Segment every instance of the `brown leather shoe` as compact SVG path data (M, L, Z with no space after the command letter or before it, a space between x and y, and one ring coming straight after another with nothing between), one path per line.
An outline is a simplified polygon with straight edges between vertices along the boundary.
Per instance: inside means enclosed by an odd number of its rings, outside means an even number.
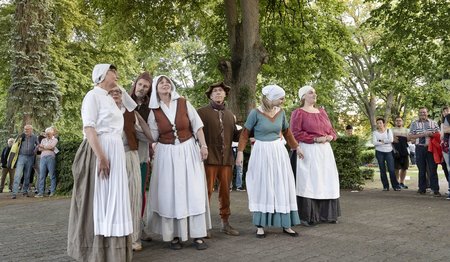
M239 231L238 231L232 227L231 226L229 223L223 225L220 231L228 235L237 236L241 235L240 234Z

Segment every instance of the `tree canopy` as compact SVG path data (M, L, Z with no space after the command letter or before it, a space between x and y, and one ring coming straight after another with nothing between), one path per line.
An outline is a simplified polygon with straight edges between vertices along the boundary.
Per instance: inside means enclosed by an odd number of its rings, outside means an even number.
M289 111L298 106L297 90L303 85L311 84L318 90L318 104L326 108L336 129L340 131L349 122L367 132L374 127L374 121L377 116L384 116L389 122L397 115L404 117L407 123L414 117L419 106L427 106L433 114L450 101L447 94L450 87L449 58L449 1L325 0L291 1L283 0L196 0L192 1L128 0L52 0L38 1L24 13L19 13L27 1L15 0L0 4L0 34L4 40L0 42L0 103L2 110L3 133L8 135L21 130L23 124L30 121L41 130L47 126L54 125L67 136L81 136L80 106L83 96L91 88L90 73L95 64L109 62L116 64L120 74L120 84L129 89L136 76L144 70L173 77L179 90L197 107L208 102L203 91L213 82L224 81L233 88L227 102L240 121L244 121L248 110L258 103L261 89L266 84L276 83L285 88L287 94L285 107ZM35 16L27 23L27 17Z

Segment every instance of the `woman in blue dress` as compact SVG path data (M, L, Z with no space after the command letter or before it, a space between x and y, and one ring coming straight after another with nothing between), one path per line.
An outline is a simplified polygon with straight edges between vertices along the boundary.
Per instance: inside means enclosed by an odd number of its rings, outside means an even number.
M257 227L256 238L265 238L264 227L282 227L284 233L296 238L299 234L290 228L301 223L298 215L293 172L291 167L288 153L284 145L283 136L291 149L296 149L298 157L303 157L302 152L291 132L284 111L280 107L284 101L285 93L283 89L276 85L269 85L262 89L261 105L249 113L239 141L236 165L242 166L243 160L243 151L246 146L250 133L254 133L255 142L250 156L246 178L247 190L250 210L253 214L253 224Z

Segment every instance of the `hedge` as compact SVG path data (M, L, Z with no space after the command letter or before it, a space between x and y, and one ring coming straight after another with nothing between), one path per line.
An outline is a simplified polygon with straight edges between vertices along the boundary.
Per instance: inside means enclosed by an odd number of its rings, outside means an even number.
M375 159L375 150L373 149L366 149L368 150L363 150L361 153L361 165L368 165L373 163Z
M352 136L348 137L347 136L343 137L339 137L336 141L332 142L332 146L335 158L338 171L339 172L340 186L341 189L351 189L362 190L364 183L365 183L364 178L360 169L361 157L361 147L359 139L357 136Z
M82 140L63 140L58 142L57 148L60 150L57 156L56 161L57 179L58 183L57 188L57 194L63 195L67 195L72 191L73 185L72 164L76 153Z

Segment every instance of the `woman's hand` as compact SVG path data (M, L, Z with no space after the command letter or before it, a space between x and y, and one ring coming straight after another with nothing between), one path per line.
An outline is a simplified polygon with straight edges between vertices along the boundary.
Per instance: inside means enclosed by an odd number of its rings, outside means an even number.
M149 151L149 160L150 162L153 158L154 159L156 152L157 144L158 144L157 142L153 142L152 144L151 142L151 147Z
M201 149L200 149L202 160L206 160L208 156L208 150L207 146L201 146Z
M327 136L323 136L314 138L314 142L317 143L324 143L329 142L333 140L333 137L329 135L325 135Z
M99 158L98 169L98 174L100 178L108 179L110 171L110 167L108 159L107 160L106 156L102 156Z
M298 158L303 159L304 159L304 153L302 149L301 149L299 145L296 150L296 151Z
M235 165L238 166L243 167L243 153L242 151L238 151L237 154Z

